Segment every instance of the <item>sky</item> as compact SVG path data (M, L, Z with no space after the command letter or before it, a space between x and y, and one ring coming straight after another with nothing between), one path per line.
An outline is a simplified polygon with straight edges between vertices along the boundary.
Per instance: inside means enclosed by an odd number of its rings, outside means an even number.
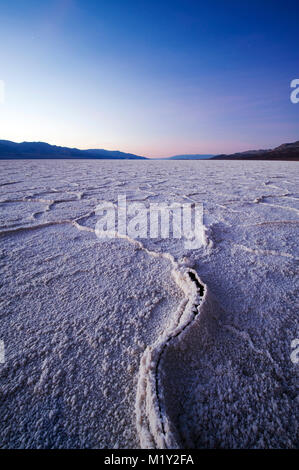
M43 141L57 145L82 148L102 148L123 151L151 157L159 157L180 154L210 154L229 153L251 149L272 148L283 143L299 140L299 104L293 104L290 99L292 79L299 78L299 1L247 0L224 0L204 1L178 0L47 0L0 0L0 80L5 89L0 95L0 138L15 141Z

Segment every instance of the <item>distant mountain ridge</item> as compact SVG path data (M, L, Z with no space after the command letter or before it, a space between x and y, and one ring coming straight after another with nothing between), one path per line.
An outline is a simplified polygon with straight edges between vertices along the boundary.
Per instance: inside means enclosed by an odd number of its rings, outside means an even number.
M27 142L17 143L6 140L0 140L0 160L7 159L92 159L149 160L149 158L125 152L101 149L94 149L82 150L75 148L64 147L53 145L43 142ZM161 160L202 160L206 159L213 160L274 160L299 161L299 141L283 144L273 149L252 150L230 154L213 155L211 154L189 154L177 155L170 157L161 158Z
M299 141L295 141L297 142L283 144L273 149L261 150L251 150L228 155L224 154L218 155L211 159L226 160L278 160L295 161L299 161Z
M171 160L196 160L209 159L215 156L215 154L187 154L183 155L176 155L171 157L167 157L166 159Z
M17 143L5 140L0 140L0 159L61 159L137 159L148 159L144 157L128 153L117 151L113 151L101 149L94 149L82 150L75 148L62 147L42 142L27 142Z

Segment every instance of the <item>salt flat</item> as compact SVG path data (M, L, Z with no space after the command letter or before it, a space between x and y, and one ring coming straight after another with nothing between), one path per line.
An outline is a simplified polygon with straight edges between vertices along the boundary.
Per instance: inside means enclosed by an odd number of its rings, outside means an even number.
M5 362L1 364L0 447L42 448L227 447L231 448L298 447L298 366L290 360L292 339L298 338L298 247L299 179L298 164L294 162L202 161L1 161L0 187L1 339L5 345ZM119 194L126 195L128 201L151 202L204 203L205 245L189 251L180 239L143 239L138 243L128 239L99 240L94 233L97 218L94 208L103 200L116 203ZM191 267L205 287L204 298L199 296L187 273ZM198 316L191 313L198 304Z

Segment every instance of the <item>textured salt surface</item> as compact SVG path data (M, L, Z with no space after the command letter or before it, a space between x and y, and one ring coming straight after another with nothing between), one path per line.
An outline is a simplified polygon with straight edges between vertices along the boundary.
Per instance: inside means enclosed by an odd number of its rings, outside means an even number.
M291 341L299 336L297 310L298 217L299 205L297 164L288 162L212 162L28 161L1 161L0 185L1 339L5 344L6 362L0 365L1 394L0 409L0 446L8 447L298 447L298 366L290 361ZM129 239L100 242L94 235L96 204L103 200L117 202L118 194L126 194L128 201L159 202L203 202L206 245L196 251L185 250L182 240L162 239L142 240L142 244ZM205 287L204 300L200 296L195 283L187 273L191 269Z

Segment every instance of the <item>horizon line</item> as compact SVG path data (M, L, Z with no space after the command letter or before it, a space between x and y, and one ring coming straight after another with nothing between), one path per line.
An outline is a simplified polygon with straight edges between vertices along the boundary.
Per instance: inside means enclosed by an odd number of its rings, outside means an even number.
M118 152L126 154L132 155L149 159L165 159L174 157L179 156L207 156L212 157L222 155L228 155L236 153L240 153L244 152L243 150L238 150L233 152L227 153L223 152L213 153L199 153L201 152L191 153L175 153L171 155L157 156L153 156L143 155L127 151L120 150L117 148L114 149L101 147L93 147L83 148L64 145L58 144L53 144L45 141L39 140L30 140L14 141L7 139L0 139L0 142L10 142L15 144L32 143L39 143L44 144L55 147L67 148L69 149L83 151L100 150L98 151ZM252 148L246 149L245 152L250 151L261 150L270 150L276 147L264 148Z

